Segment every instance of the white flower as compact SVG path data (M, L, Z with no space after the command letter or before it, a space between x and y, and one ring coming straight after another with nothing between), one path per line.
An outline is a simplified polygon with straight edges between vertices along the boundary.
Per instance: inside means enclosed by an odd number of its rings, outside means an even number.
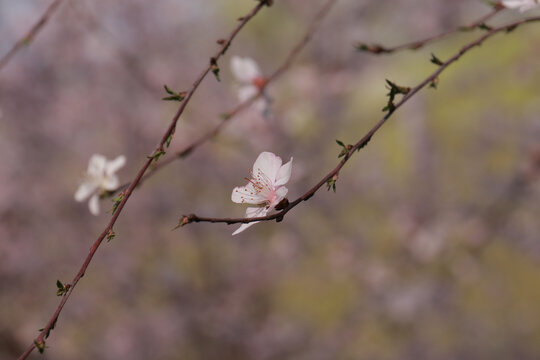
M233 189L231 198L234 203L244 203L258 205L257 207L249 207L246 211L246 218L260 217L264 216L284 199L289 189L283 186L290 180L292 167L292 156L288 163L282 165L282 159L271 152L262 152L256 160L250 173L251 177L246 186L236 187ZM243 231L257 222L252 222L243 224L232 234L235 235Z
M259 93L265 85L267 80L263 76L257 64L253 59L247 57L241 58L243 57L234 56L231 60L231 69L233 74L240 84L237 95L240 101L244 102L248 100ZM266 103L265 99L259 99L253 103L254 108L263 111L266 107Z
M507 8L509 8L514 9L519 8L520 12L524 12L535 8L540 6L538 0L505 0L501 3Z
M90 159L87 171L85 178L75 193L75 200L81 202L90 197L89 204L89 210L94 215L99 215L99 193L104 190L115 190L119 185L119 180L115 173L115 172L125 165L126 160L125 156L118 156L116 159L109 161L103 156L95 153Z

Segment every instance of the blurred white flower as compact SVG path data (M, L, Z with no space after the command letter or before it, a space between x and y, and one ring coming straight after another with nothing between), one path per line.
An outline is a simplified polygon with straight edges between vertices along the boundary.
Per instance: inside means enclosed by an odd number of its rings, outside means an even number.
M501 3L507 8L515 9L518 8L520 12L525 12L540 6L538 0L505 0Z
M267 81L263 76L256 62L252 59L248 57L243 57L233 56L231 60L231 71L240 84L237 94L240 102L244 102L256 95L263 89ZM267 103L266 99L260 98L251 105L256 109L261 112L265 110Z
M282 159L271 152L262 152L256 160L250 173L251 177L246 186L236 187L233 189L231 198L234 203L244 203L258 205L257 207L249 207L246 211L246 218L260 217L264 216L284 199L289 189L283 186L289 181L291 175L293 158L286 164L282 165ZM257 222L250 222L252 223L243 224L232 234L235 235L243 231Z
M80 202L84 201L90 197L89 204L89 210L94 215L99 215L99 192L106 190L115 190L119 185L119 180L115 173L118 170L125 165L126 160L125 156L122 155L113 160L109 161L103 156L95 153L90 159L86 175L83 181L80 185L75 194L75 200Z

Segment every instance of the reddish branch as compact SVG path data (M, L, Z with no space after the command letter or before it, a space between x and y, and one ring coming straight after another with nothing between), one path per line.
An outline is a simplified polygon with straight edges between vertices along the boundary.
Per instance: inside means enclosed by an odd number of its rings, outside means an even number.
M123 193L122 199L112 217L109 223L93 244L83 264L71 283L65 285L66 289L57 308L52 316L33 343L18 359L26 359L36 346L43 352L45 340L55 325L59 315L78 282L84 275L97 250L103 241L109 234L113 233L113 227L134 189L140 181L152 162L155 160L157 154L162 152L167 141L174 133L177 122L194 93L204 79L216 64L217 60L222 56L230 45L233 39L249 20L255 16L263 6L270 5L269 0L265 1L261 0L248 14L244 16L236 27L229 36L223 43L219 51L212 57L207 66L198 77L193 84L183 101L153 153L146 161L130 185Z
M288 55L283 64L272 73L260 89L258 94L241 103L231 110L222 115L223 121L218 124L190 144L184 147L182 150L178 151L171 156L155 164L141 180L141 183L153 175L158 171L176 160L184 158L189 155L200 146L218 135L221 131L233 118L246 109L256 100L262 96L266 88L290 68L293 62L310 40L315 32L320 23L330 10L337 0L328 0L316 14L302 39L298 42ZM106 196L111 196L125 189L130 184L123 184L118 189L107 192Z
M8 53L3 56L0 60L0 72L3 68L19 50L31 42L48 21L64 0L55 0L47 9L45 12L29 31L28 31L26 35L17 41L9 51Z
M369 52L373 54L388 54L399 51L408 49L411 50L416 50L427 44L441 39L458 32L471 31L480 27L486 27L485 23L506 7L500 3L493 4L493 10L487 14L481 17L469 25L463 26L420 40L415 41L392 47L387 47L377 44L368 44L360 43L355 46L359 50Z
M267 221L274 220L281 222L286 214L302 202L309 199L322 187L330 181L336 181L342 167L348 162L355 152L365 147L375 134L391 116L395 110L399 108L423 88L437 81L439 75L452 64L458 60L466 53L472 49L483 44L489 38L498 33L503 31L510 32L520 25L540 21L540 17L527 18L508 24L493 28L477 39L461 48L455 55L439 65L438 69L420 83L414 87L409 89L407 94L397 103L393 107L382 119L377 122L355 145L346 145L346 151L342 159L333 170L326 175L313 187L297 199L288 203L289 204L276 213L262 217L244 218L219 218L203 217L193 214L181 216L177 228L191 223L196 222L224 223L228 224L247 223L258 221Z

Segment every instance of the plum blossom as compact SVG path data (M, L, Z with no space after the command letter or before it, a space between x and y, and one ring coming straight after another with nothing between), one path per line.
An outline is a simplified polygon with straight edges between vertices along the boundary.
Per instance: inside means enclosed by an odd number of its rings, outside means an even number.
M266 216L268 212L275 208L286 196L288 189L284 186L289 180L291 176L293 158L291 157L290 161L283 165L280 157L270 152L262 152L255 161L253 168L250 172L251 178L246 178L248 182L247 186L236 187L233 189L231 198L233 202L257 205L257 207L247 207L245 217L248 218L261 217ZM232 234L235 235L245 230L257 222L252 222L243 224Z
M242 57L234 56L231 60L231 71L236 78L240 85L237 92L238 98L241 102L244 102L256 95L262 90L268 80L263 76L256 62L252 59L248 57ZM261 97L252 104L254 108L260 111L264 111L268 101Z
M540 6L540 5L538 0L506 0L502 1L502 3L506 8L515 9L519 9L520 12L525 12L531 10Z
M126 160L125 156L122 155L113 160L109 161L103 156L98 154L93 154L89 161L88 167L85 178L78 188L74 196L76 201L81 202L89 198L89 210L94 215L99 215L99 196L102 191L113 190L119 186L119 180L115 173L125 165Z

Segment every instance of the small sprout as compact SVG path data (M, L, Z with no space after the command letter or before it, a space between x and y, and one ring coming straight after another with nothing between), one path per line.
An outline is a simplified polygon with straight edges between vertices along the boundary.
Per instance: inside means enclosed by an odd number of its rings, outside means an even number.
M210 68L217 80L217 81L221 81L220 78L219 74L220 70L219 66L217 64L217 59L213 57L210 60L211 68Z
M387 87L390 91L387 95L389 98L387 105L381 110L383 111L387 111L391 114L395 109L396 108L394 102L395 96L398 94L402 94L404 95L408 94L411 89L408 87L400 86L386 79Z
M174 95L175 93L174 91L169 88L166 84L164 84L164 88L167 93L171 95Z
M215 42L220 45L224 45L226 42L226 40L224 39L219 39Z
M389 86L389 90L390 90L396 94L403 94L405 95L409 93L410 89L410 87L408 87L400 86L386 79L386 81Z
M109 242L114 239L115 235L116 236L115 232L111 229L110 229L107 234L106 237L108 242Z
M57 318L56 318L49 329L47 331L45 334L45 338L46 340L49 336L51 331L55 328L57 320ZM45 327L38 329L38 332L40 332L40 333L44 331ZM66 287L70 287L69 283Z
M393 113L395 110L395 104L393 102L389 101L389 103L384 107L383 107L382 111L384 112L388 111L389 113Z
M164 86L165 90L170 96L164 97L163 96L162 100L169 101L179 101L179 102L183 101L187 94L187 92L185 91L180 92L176 92L172 90L165 84Z
M328 192L331 188L335 194L336 190L336 183L338 179L338 174L334 174L332 178L327 181L327 190Z
M270 7L273 5L273 0L260 0L260 1L262 4L267 6Z
M431 81L429 87L432 88L437 89L438 83L439 83L439 79L440 78L436 77L432 80Z
M431 57L430 62L436 65L440 66L444 65L443 61L442 61L432 53L431 52Z
M69 290L70 286L69 284L65 285L59 280L58 279L56 283L57 287L57 296L61 296L65 294Z
M193 215L183 215L179 220L178 225L171 230L175 230L188 224L192 221Z
M367 145L370 141L372 137L373 136L369 136L368 138L364 140L364 142L360 144L356 150L356 151L360 152L359 151Z
M374 54L386 53L390 53L391 51L378 44L371 44L359 43L355 45L355 47L358 51L362 51L367 52Z
M342 141L338 140L336 140L336 142L340 147L341 145L342 149L339 155L338 154L338 158L340 158L348 154L351 149L352 149L353 145L347 144L349 145L345 145Z
M118 207L123 200L125 195L125 192L123 191L116 197L112 199L113 203L114 203L112 209L112 213L113 215L116 211Z
M43 354L45 350L45 342L42 340L39 341L35 340L34 343L37 349L40 354Z
M147 157L147 158L152 159L155 161L158 161L160 157L167 153L162 149L157 149L152 155Z
M482 30L491 31L493 28L488 25L484 23L481 23L477 25L477 28Z
M173 136L172 132L167 138L166 142L166 146L167 148L169 147L173 137Z

